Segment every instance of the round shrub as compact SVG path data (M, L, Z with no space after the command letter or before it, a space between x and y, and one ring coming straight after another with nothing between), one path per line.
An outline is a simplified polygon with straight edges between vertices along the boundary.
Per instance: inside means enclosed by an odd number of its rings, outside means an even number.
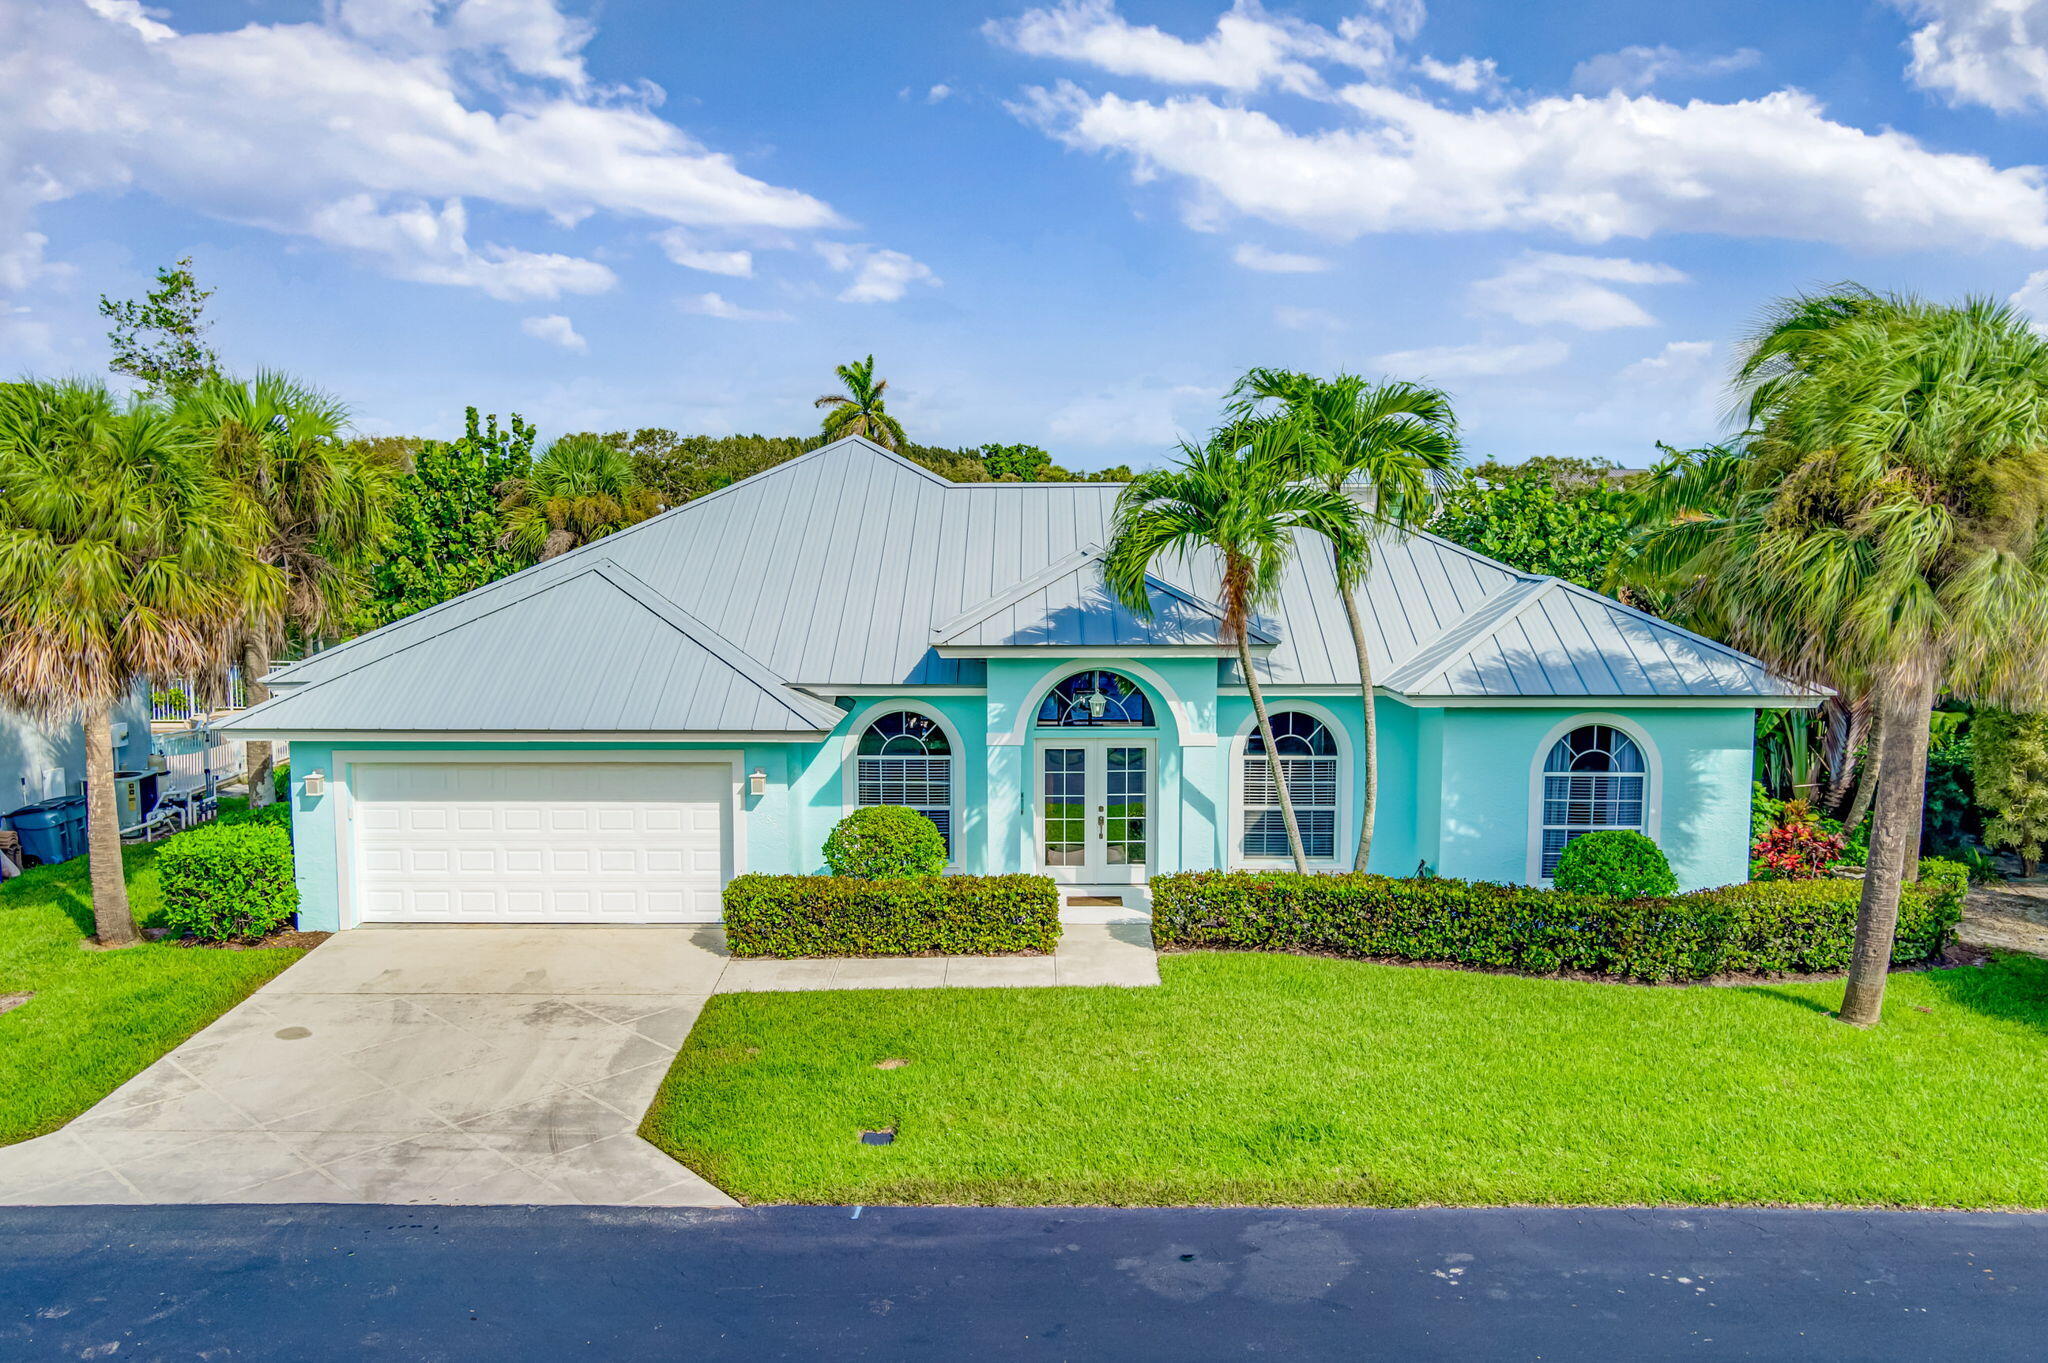
M1568 892L1634 898L1669 896L1677 892L1677 881L1662 850L1645 834L1629 830L1606 830L1585 834L1572 840L1561 854L1552 880L1555 888Z
M859 807L840 821L824 842L823 855L833 874L867 879L940 874L948 861L945 843L935 824L926 816L906 807L881 805Z
M262 822L215 823L175 835L164 844L156 858L167 926L203 942L256 940L290 922L298 906L290 835L282 828Z

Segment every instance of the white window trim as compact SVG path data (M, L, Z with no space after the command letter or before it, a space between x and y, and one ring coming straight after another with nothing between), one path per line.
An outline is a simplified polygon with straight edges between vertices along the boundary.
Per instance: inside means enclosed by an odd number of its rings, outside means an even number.
M1662 848L1662 801L1663 767L1660 751L1648 732L1638 722L1612 712L1584 712L1559 722L1550 729L1537 746L1530 762L1525 882L1532 885L1550 885L1550 879L1542 875L1543 805L1544 768L1549 754L1557 741L1576 729L1591 725L1601 725L1621 731L1635 743L1643 756L1646 769L1643 832Z
M488 749L445 750L423 749L406 750L337 748L332 752L328 799L332 800L339 904L338 923L343 930L361 925L355 887L360 877L356 864L354 770L357 765L428 765L461 763L536 764L546 763L708 765L729 767L729 816L728 860L723 869L721 887L749 869L746 834L748 813L744 753L741 749L659 750L559 749L513 752Z
M962 815L965 752L959 731L938 709L918 700L893 697L878 700L862 709L855 710L843 741L842 760L841 819L858 807L858 746L868 727L883 715L898 712L915 713L934 721L946 738L951 762L949 815L951 831L948 872L960 871L965 832Z
M1118 672L1150 689L1156 725L1151 729L1132 727L1125 732L1166 735L1180 748L1215 747L1218 736L1198 728L1192 707L1158 672L1121 654L1101 659L1090 658L1077 661L1071 657L1045 671L1021 692L1023 698L1008 728L990 731L989 746L1026 746L1028 734L1061 731L1050 725L1041 730L1036 723L1036 713L1046 694L1052 687L1078 671L1105 670ZM1173 719L1175 732L1170 735L1159 714L1161 704Z
M1330 709L1318 703L1292 696L1268 702L1269 715L1291 711L1309 714L1323 724L1336 743L1338 760L1336 830L1331 857L1308 857L1309 866L1321 869L1350 870L1355 858L1357 831L1355 826L1354 789L1356 782L1353 750L1348 729ZM1228 822L1224 864L1239 869L1278 869L1292 866L1292 857L1252 858L1242 855L1244 814L1243 769L1249 743L1257 730L1256 711L1242 722L1228 746Z

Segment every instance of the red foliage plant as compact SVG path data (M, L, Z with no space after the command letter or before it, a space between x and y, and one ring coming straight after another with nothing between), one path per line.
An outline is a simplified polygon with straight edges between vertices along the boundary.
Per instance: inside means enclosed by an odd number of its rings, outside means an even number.
M1813 821L1785 822L1753 845L1752 854L1768 878L1792 880L1818 878L1841 856L1847 840L1843 834L1829 832Z

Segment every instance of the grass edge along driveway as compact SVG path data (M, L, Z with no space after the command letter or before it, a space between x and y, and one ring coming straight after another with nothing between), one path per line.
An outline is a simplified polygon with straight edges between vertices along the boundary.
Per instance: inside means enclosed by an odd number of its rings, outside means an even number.
M0 996L26 990L35 997L0 1017L0 1146L56 1130L232 1007L305 953L296 949L217 950L150 942L112 952L81 948L92 927L88 858L82 856L57 865L35 868L0 885ZM131 901L139 924L151 927L161 914L154 860L161 843L124 848L124 864Z
M1984 966L1893 975L1883 1026L1865 1033L1833 1020L1840 982L1674 989L1571 982L1277 955L1202 952L1165 956L1160 988L749 993L713 997L679 1055L641 1133L734 1196L756 1202L1053 1205L1821 1204L2048 1208L2048 962L2014 955ZM893 1145L862 1145L859 1131L895 1127Z

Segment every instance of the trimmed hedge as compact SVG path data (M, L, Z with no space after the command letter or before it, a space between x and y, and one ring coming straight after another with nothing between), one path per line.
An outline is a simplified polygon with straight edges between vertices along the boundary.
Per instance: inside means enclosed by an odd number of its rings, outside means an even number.
M730 881L723 898L727 942L734 957L812 957L942 955L984 955L1054 951L1059 939L1059 893L1051 878L1036 875L903 877L878 880L841 876L747 874Z
M904 806L878 805L858 807L837 823L823 844L823 857L835 875L868 879L941 874L947 863L947 850L942 836L930 817Z
M1587 833L1571 840L1563 850L1551 878L1555 888L1569 892L1624 897L1667 897L1677 894L1678 883L1662 850L1646 834L1631 830L1614 829Z
M1740 884L1665 898L1615 899L1516 885L1441 879L1409 880L1372 875L1304 875L1282 872L1195 872L1156 877L1152 883L1154 939L1162 947L1280 950L1509 969L1538 974L1576 972L1647 981L1695 980L1725 973L1835 971L1848 967L1861 882L1835 879ZM1922 863L1922 880L1903 893L1893 961L1904 964L1933 959L1953 938L1968 880L1959 866L1931 858Z
M290 833L268 821L216 822L172 836L160 849L156 858L166 925L198 940L212 942L255 940L291 922L298 906Z

